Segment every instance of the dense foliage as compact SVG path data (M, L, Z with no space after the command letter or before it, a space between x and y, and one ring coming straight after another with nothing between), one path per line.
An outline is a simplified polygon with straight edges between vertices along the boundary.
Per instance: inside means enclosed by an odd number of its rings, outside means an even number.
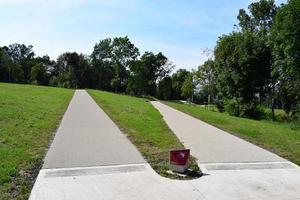
M133 95L146 95L156 96L157 92L157 86L158 82L168 76L173 66L169 62L167 58L161 53L155 54L151 52L145 52L141 57L137 47L132 44L128 37L118 37L113 39L109 38L102 40L95 44L93 52L89 55L85 55L74 52L67 52L60 55L56 61L51 60L48 56L36 57L32 49L34 47L21 44L14 44L0 48L0 81L6 82L25 83L29 83L70 88L94 88L122 93L126 92ZM169 94L168 99L172 97Z
M229 114L239 116L254 118L261 118L265 107L270 108L274 119L274 112L275 108L283 108L287 116L294 119L299 122L300 94L300 5L300 0L289 0L287 4L283 4L278 7L275 5L273 0L261 0L251 4L250 3L248 12L243 9L240 10L237 18L239 22L232 33L220 37L214 50L214 59L203 65L195 72L196 78L201 80L200 84L202 87L202 102L212 97L211 101L217 104L218 108L222 111L226 110Z

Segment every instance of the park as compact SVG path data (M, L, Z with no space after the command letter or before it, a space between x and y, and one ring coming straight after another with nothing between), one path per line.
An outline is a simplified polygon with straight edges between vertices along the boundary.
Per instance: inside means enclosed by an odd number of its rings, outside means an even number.
M59 52L56 61L47 54L36 51L34 45L11 42L0 47L0 199L60 200L75 199L175 199L232 200L249 199L296 200L300 198L300 14L300 4L298 0L289 0L281 3L271 0L252 1L238 10L233 10L236 21L232 31L219 34L214 40L214 46L204 50L205 59L194 68L186 68L176 61L176 54L154 50L149 46L150 52L130 35L120 36L103 36L90 47L90 53L78 53L78 49ZM115 9L120 2L109 4L90 2L73 2L72 6L61 4L59 9L73 9L82 14L88 4ZM173 152L187 153L187 161L174 167ZM33 2L0 3L13 10L22 4L28 6L37 4ZM188 6L184 3L174 3L173 9ZM130 1L130 5L140 5ZM74 7L83 7L79 11Z

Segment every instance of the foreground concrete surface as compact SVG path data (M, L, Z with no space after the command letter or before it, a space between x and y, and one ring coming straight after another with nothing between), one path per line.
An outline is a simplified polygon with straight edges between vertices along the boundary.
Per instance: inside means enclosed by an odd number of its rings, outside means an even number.
M139 164L137 165L109 166L105 167L76 168L68 169L46 169L41 171L32 192L30 199L55 200L110 200L114 199L123 200L184 200L278 200L300 200L300 181L299 179L300 173L299 169L294 168L289 170L282 169L262 170L216 170L208 171L209 174L197 179L189 181L170 180L162 177L155 173L148 164ZM125 169L131 166L131 170Z
M171 180L160 176L147 164L134 147L99 107L93 101L85 91L77 91L73 98L47 155L44 167L39 174L30 196L30 200L121 200L126 199L139 200L180 200L184 199L189 200L265 200L269 199L276 200L300 200L300 171L298 167L286 161L273 162L269 167L267 162L261 166L268 166L261 170L256 169L262 167L255 164L249 162L250 168L240 163L225 163L207 163L201 166L206 174L198 179L187 181ZM71 138L73 132L76 139ZM230 170L233 165L236 170ZM120 141L119 145L114 143Z

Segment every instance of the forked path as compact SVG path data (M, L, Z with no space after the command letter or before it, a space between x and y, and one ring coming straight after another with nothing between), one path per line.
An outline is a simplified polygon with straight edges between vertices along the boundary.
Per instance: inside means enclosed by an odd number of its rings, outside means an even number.
M118 128L115 124L106 114L94 101L85 90L77 90L73 97L58 129L54 139L46 156L43 167L40 171L30 196L30 200L98 200L121 199L147 200L160 199L204 199L198 191L194 189L189 182L182 183L175 181L171 181L156 174L143 158L136 148Z
M65 114L45 159L43 167L40 171L31 193L30 200L127 200L195 200L265 200L269 199L276 200L300 200L300 169L296 166L276 166L276 169L254 170L208 170L209 175L193 180L187 181L171 180L160 176L147 164L138 151L105 113L84 90L77 90ZM287 163L279 158L280 163ZM185 123L183 120L177 123Z

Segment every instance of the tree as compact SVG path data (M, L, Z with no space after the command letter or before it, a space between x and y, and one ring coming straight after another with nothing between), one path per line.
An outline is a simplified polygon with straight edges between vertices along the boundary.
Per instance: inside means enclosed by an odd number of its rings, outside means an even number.
M216 84L217 80L217 75L215 67L215 64L213 60L209 59L203 65L199 66L197 71L194 71L194 75L197 83L197 85L199 85L201 89L200 90L201 95L199 96L203 96L206 97L207 101L207 104L211 104L215 98L217 94Z
M217 86L219 93L218 95L219 99L238 99L238 104L250 105L251 109L255 109L255 104L259 103L259 100L262 99L264 93L265 81L270 78L271 64L271 60L267 59L270 57L270 52L262 38L251 32L247 31L245 32L234 32L229 35L220 38L215 49L215 54L216 70L218 79Z
M89 64L86 57L82 54L78 54L75 52L69 53L71 52L66 52L58 57L56 66L55 67L55 73L58 74L54 78L55 80L53 84L56 85L63 87L72 88L84 88L88 86L89 86L89 80L88 80L90 72Z
M32 83L38 84L41 85L46 85L47 81L48 83L47 79L48 79L45 67L40 63L38 63L34 65L31 70L31 79Z
M94 72L98 75L96 79L97 84L99 89L113 88L115 92L124 92L127 84L129 74L128 70L131 63L134 62L139 55L139 51L129 39L126 35L126 37L117 37L112 39L108 38L101 41L95 45L94 50L91 56L92 60L93 68ZM106 84L109 83L109 85Z
M182 93L181 95L189 100L190 99L193 103L193 97L195 86L193 81L193 77L194 76L190 75L188 76L187 76L182 86Z
M13 62L18 64L22 67L23 75L23 79L25 83L29 83L30 82L30 78L32 63L31 63L34 58L33 46L29 45L30 46L27 46L23 44L13 44L3 48L5 49L5 50L7 54L11 59Z
M278 81L279 91L283 105L284 110L289 114L291 111L293 115L300 112L300 4L299 0L289 0L287 4L282 6L278 11L273 28L272 27L271 36L272 52L274 60L273 67L273 76L277 77Z
M249 14L243 9L239 9L239 14L237 18L239 21L239 25L243 31L257 32L261 34L262 36L266 36L271 28L276 14L277 8L274 2L274 0L260 0L260 1L252 3L248 6L248 8L250 12Z
M111 82L114 75L113 63L112 52L112 39L108 38L103 40L102 40L94 46L94 49L91 55L91 60L93 75L93 86L97 88L107 90L111 90Z
M184 69L180 69L173 73L172 76L172 82L173 98L176 99L183 99L182 92L182 86L187 76L191 74L192 73Z
M121 92L125 91L128 75L127 69L129 69L129 65L139 56L139 50L132 44L127 36L125 37L118 37L113 39L112 44L112 60L114 71L114 76L111 82L112 87L116 90L114 91L117 92L121 91Z
M170 100L172 97L172 81L171 77L167 76L165 77L161 80L159 81L158 88L158 95L157 95L159 99L168 100Z
M48 85L51 76L51 72L54 70L55 62L49 59L51 58L47 55L42 57L37 57L32 61L31 76L31 82L36 84L43 85Z
M130 72L131 72L127 89L127 93L132 93L136 95L147 95L156 96L156 87L157 83L163 78L169 74L173 67L173 65L169 63L167 58L161 53L156 54L156 55L151 52L145 52L140 59L133 63L130 67Z
M16 63L13 61L12 60L7 53L5 48L1 48L0 46L0 81L9 82L23 82L23 71L21 67L18 63Z

